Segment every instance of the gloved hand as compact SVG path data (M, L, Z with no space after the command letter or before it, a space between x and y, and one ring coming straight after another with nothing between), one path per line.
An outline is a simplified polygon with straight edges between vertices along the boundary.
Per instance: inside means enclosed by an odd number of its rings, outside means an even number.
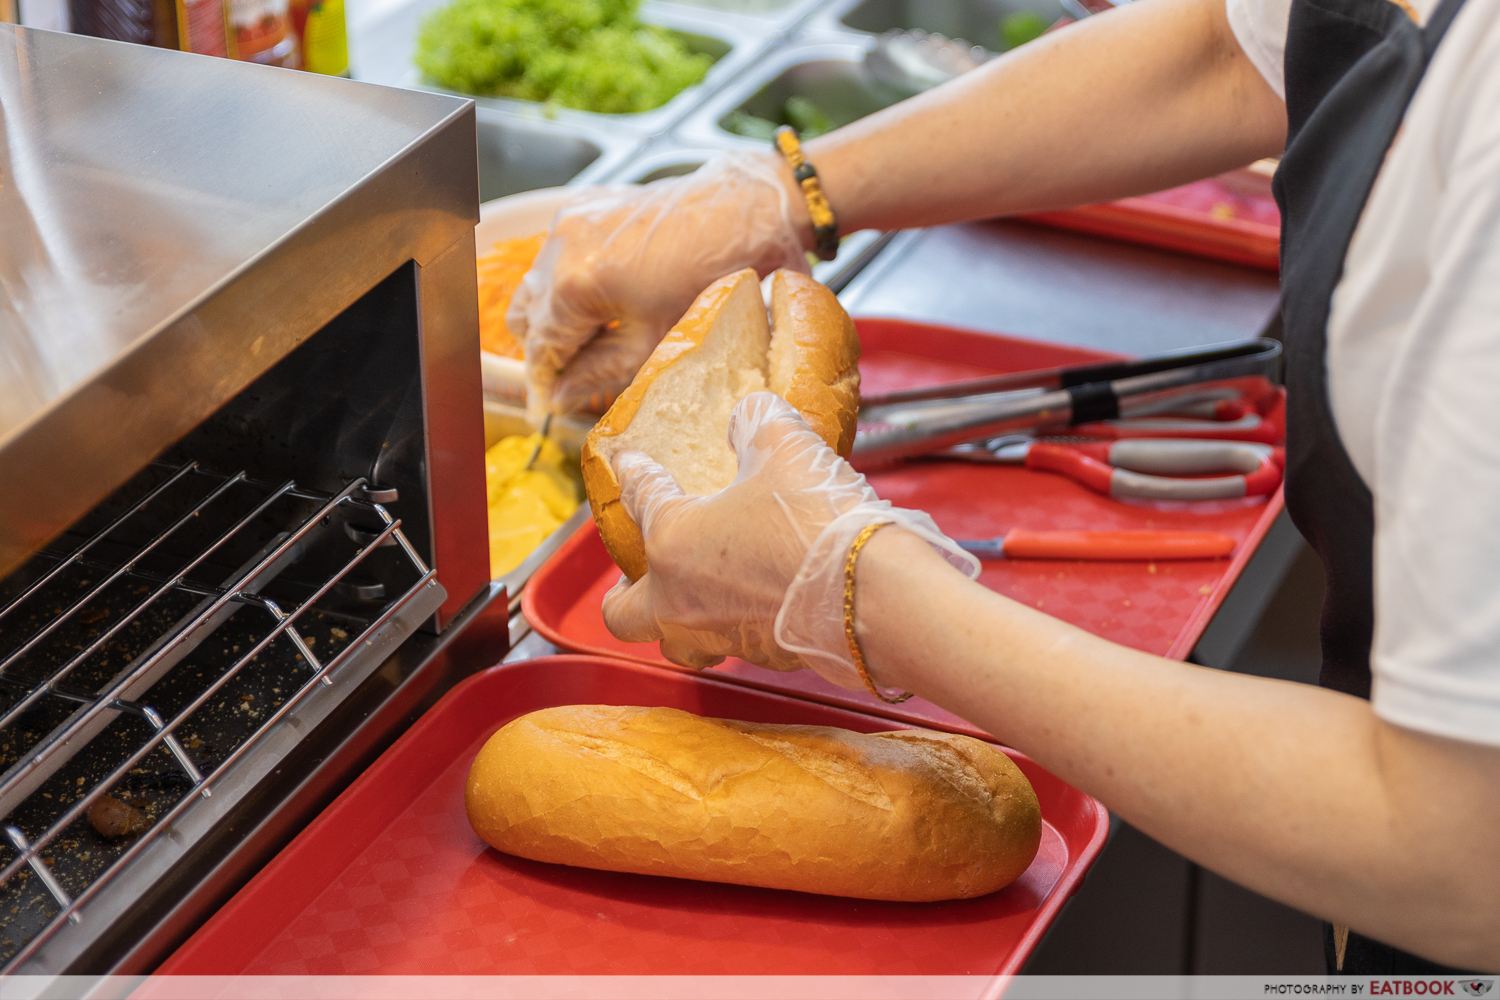
M782 671L809 667L840 687L865 688L848 650L843 617L843 565L852 540L870 522L890 522L925 539L970 576L978 575L978 563L944 536L926 513L896 508L876 496L866 480L824 443L791 406L775 395L764 391L742 399L731 419L729 435L739 463L737 479L717 495L685 496L667 471L642 453L623 453L614 460L624 505L642 529L650 570L633 585L623 578L603 599L604 622L623 641L660 641L663 655L679 665L704 669L731 655Z
M627 385L660 339L709 283L735 270L752 266L762 275L781 267L808 270L800 233L807 228L805 204L798 198L787 169L773 154L723 154L690 174L639 186L588 189L556 215L544 246L511 302L505 321L524 343L530 416L535 420L550 411L567 412L592 404L596 408Z

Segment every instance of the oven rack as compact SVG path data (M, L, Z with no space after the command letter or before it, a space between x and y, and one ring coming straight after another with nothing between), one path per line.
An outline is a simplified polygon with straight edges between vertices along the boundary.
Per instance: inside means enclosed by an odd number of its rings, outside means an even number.
M333 686L353 661L382 654L395 627L408 631L442 601L442 587L388 510L366 496L364 479L353 479L332 493L258 480L241 471L223 475L191 461L147 470L157 481L65 553L40 553L28 567L36 574L0 607L0 734L19 746L0 778L0 892L19 880L36 879L20 895L47 905L41 914L0 915L0 929L15 921L0 943L0 967L17 967L67 924L83 922L83 908L147 850L159 850L187 808L214 796L226 773L316 690ZM83 828L92 807L148 762L175 769L172 795L100 871L59 873L76 859L69 856L63 834ZM179 733L236 682L253 676L280 649L283 671L297 668L284 700L221 749L210 765L201 764ZM205 681L163 704L153 694L233 617L254 636ZM69 780L61 795L77 795L29 831L15 817L38 791L56 801L58 773L92 752L106 773ZM152 634L151 617L165 612L173 621L116 671L103 654L131 630ZM328 632L345 640L319 657L310 628L326 619L340 623ZM28 746L27 713L62 720ZM98 608L127 584L134 604L117 613ZM56 611L48 601L66 581L77 590ZM311 566L319 572L315 580L286 581ZM182 616L164 607L169 599L192 608ZM128 730L139 742L120 748L119 734ZM92 669L95 683L77 681ZM108 676L97 681L100 659ZM96 635L82 623L93 618Z

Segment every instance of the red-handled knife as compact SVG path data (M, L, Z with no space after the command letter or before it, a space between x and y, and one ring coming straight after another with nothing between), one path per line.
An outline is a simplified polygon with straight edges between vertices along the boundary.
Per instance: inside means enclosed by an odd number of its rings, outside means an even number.
M1237 545L1233 538L1222 533L1184 530L1058 531L1015 529L995 538L978 540L961 540L957 543L966 551L983 559L1033 559L1111 561L1137 561L1215 559L1229 557Z

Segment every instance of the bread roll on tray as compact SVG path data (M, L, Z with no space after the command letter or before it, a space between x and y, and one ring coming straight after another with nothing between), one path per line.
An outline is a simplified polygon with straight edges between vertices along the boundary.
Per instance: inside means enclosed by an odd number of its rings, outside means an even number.
M1038 849L1042 824L1038 802L1029 781L1001 750L970 737L916 730L864 734L827 727L763 724L708 718L673 709L581 705L549 708L516 718L491 737L473 762L465 789L469 820L480 837L500 851L539 861L622 872L661 875L877 900L920 902L975 897L1006 887L1027 869Z
M847 454L855 434L858 406L858 341L853 324L831 291L808 276L783 270L771 275L769 317L755 272L747 269L724 277L706 288L659 345L586 439L581 455L584 484L603 542L617 564L633 580L645 574L647 563L641 533L620 502L620 487L611 465L614 454L634 450L645 452L670 471L686 493L702 495L715 492L732 483L738 466L727 439L728 420L737 402L750 393L770 389L799 410L813 428L841 454Z

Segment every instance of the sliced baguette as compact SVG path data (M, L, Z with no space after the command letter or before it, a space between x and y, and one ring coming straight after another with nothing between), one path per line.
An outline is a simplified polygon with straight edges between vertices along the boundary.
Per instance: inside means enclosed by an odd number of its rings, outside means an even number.
M610 463L622 451L642 451L661 463L687 493L701 495L718 491L733 482L738 466L727 436L729 418L738 401L753 392L769 389L786 399L833 448L846 455L855 435L858 406L858 340L852 323L832 293L809 276L778 270L770 280L771 302L769 319L755 272L747 269L724 277L706 288L654 351L631 383L586 438L582 451L583 480L597 526L610 555L630 579L639 579L649 568L640 531L620 502L620 487Z

